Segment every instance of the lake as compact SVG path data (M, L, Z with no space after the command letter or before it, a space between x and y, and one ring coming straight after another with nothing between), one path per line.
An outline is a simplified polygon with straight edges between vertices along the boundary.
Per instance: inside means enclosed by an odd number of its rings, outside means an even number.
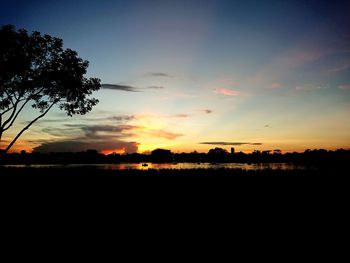
M26 165L5 165L2 167L25 168L29 167L34 168L61 168L63 169L70 168L91 167L103 170L133 170L162 169L173 169L177 170L184 169L232 169L255 170L262 170L267 169L278 170L286 170L303 169L307 168L303 165L301 165L286 163L254 163L250 164L244 163L219 163L215 164L207 163L179 163L175 164L171 163L122 163L118 164L70 164L66 165L54 164L37 164L28 166Z

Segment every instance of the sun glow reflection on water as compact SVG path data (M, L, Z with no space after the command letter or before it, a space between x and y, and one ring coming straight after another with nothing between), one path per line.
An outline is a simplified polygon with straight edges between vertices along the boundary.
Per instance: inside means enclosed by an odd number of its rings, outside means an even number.
M177 170L186 169L232 169L255 170L262 170L266 169L279 170L306 169L304 165L291 164L287 163L255 163L251 164L243 163L219 163L215 164L209 163L121 163L119 164L70 164L66 165L56 164L46 164L24 165L4 165L4 167L23 168L38 168L36 169L45 168L81 168L88 167L95 168L103 170L144 170L153 169L157 170L166 169L173 169Z

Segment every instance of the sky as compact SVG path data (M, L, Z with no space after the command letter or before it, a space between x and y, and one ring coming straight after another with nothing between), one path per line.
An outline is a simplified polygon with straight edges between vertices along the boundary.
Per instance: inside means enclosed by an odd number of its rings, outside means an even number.
M292 1L178 0L117 0L85 1L81 0L31 1L13 1L0 4L0 25L11 24L29 31L34 30L64 39L64 47L76 50L80 57L90 61L87 77L101 78L102 89L93 95L101 101L88 115L70 118L56 108L21 138L13 150L42 151L77 151L89 149L96 149L104 153L148 152L157 148L165 148L177 152L206 151L215 147L231 148L235 146L236 151L270 150L297 151L318 148L333 149L350 148L350 1L296 0ZM28 109L4 140L9 140L23 124L38 114Z

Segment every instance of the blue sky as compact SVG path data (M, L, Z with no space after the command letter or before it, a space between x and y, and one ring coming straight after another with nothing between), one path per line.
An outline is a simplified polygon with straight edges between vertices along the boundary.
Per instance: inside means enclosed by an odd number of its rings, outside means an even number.
M0 24L11 24L29 31L35 30L62 38L66 47L76 50L81 57L90 61L89 76L98 77L103 83L116 85L114 89L103 89L96 95L101 102L88 116L68 119L57 111L53 111L47 119L60 121L49 125L61 130L61 135L50 133L45 122L40 123L19 142L18 147L47 147L67 144L67 142L84 140L86 127L95 127L99 136L98 141L105 151L121 150L143 152L159 147L168 148L175 151L207 150L215 145L204 145L199 142L232 142L239 150L250 151L256 149L302 150L308 148L334 148L350 146L350 125L348 121L350 109L350 5L348 1L174 1L70 1L13 1L3 4L0 13ZM130 116L113 122L112 116ZM73 129L69 124L73 121L82 125ZM132 88L136 92L126 91L125 86ZM32 114L28 112L23 121Z

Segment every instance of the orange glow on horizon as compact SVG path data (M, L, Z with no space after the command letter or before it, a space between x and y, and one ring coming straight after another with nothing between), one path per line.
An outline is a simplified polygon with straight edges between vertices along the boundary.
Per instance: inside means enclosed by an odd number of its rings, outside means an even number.
M111 150L104 150L100 151L100 153L105 155L114 154L124 154L126 153L126 149L124 146L123 148Z

